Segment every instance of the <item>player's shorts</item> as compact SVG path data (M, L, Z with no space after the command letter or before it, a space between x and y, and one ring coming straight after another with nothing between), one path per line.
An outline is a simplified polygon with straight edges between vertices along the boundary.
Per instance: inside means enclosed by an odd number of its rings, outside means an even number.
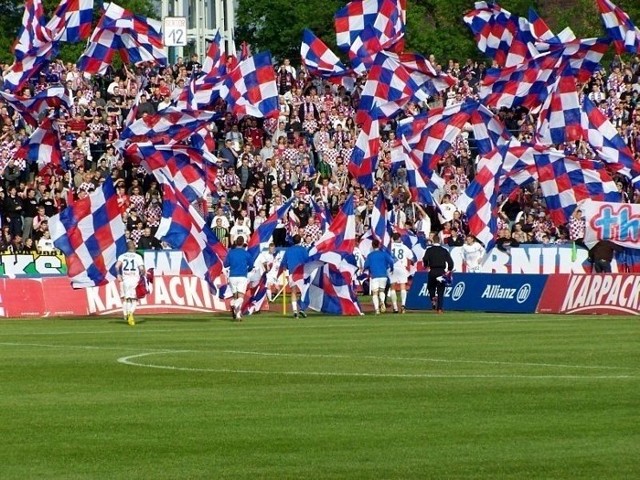
M245 295L248 283L248 279L245 277L229 277L229 286L231 290L232 294L240 294Z
M277 275L269 273L267 273L266 278L266 286L269 287L274 286L278 286L280 283Z
M394 268L394 271L390 275L390 280L391 284L407 284L408 280L409 273L403 268Z
M136 276L132 278L127 277L123 277L120 287L120 294L121 298L130 299L137 299L138 297L136 290L140 277Z
M372 292L379 291L384 291L386 288L387 283L387 279L386 277L384 278L372 278L370 282L370 289Z

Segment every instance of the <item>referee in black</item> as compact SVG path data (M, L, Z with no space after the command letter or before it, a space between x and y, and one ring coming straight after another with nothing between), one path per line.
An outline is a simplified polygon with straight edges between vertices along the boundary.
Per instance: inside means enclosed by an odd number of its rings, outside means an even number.
M437 310L438 314L443 312L443 306L445 286L444 282L438 281L438 277L442 276L445 272L453 270L454 263L448 250L437 243L437 236L434 235L434 242L432 246L426 250L423 260L424 268L429 268L428 277L428 290L432 303L432 308Z

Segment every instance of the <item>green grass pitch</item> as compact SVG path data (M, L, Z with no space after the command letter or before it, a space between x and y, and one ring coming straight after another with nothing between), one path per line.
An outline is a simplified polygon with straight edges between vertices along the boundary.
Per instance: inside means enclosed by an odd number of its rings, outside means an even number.
M223 317L139 317L135 328L113 318L62 320L0 320L0 479L462 479L623 479L640 478L640 321L630 317L511 315L448 312L440 316L429 312L352 318L314 315L300 321L272 314L256 315L236 324Z

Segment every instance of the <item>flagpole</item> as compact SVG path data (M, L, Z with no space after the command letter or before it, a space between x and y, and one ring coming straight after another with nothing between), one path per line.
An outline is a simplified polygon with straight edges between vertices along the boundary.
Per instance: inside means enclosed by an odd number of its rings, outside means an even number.
M287 316L286 296L286 284L287 280L286 275L282 275L283 280L282 299L282 310L283 316Z

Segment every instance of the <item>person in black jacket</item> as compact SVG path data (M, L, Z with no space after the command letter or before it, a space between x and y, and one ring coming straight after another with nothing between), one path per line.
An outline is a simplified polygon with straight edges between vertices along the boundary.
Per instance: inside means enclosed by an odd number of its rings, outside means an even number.
M442 276L447 272L453 270L454 263L448 250L437 243L437 236L433 236L434 242L432 246L426 250L423 260L424 266L429 269L427 286L432 303L432 308L437 310L438 314L443 312L443 307L445 283L437 279Z
M4 198L4 214L8 222L11 236L14 237L22 234L23 219L22 215L23 211L23 202L21 198L17 196L17 190L15 186L11 186L8 191L8 195Z
M601 240L594 245L589 251L588 257L590 262L593 264L593 271L596 273L612 273L611 263L614 256L614 252L622 252L624 249L620 246L608 240Z
M151 235L151 229L148 227L146 227L143 232L143 234L140 238L137 245L138 249L145 250L162 250L162 246L160 242L156 237Z

